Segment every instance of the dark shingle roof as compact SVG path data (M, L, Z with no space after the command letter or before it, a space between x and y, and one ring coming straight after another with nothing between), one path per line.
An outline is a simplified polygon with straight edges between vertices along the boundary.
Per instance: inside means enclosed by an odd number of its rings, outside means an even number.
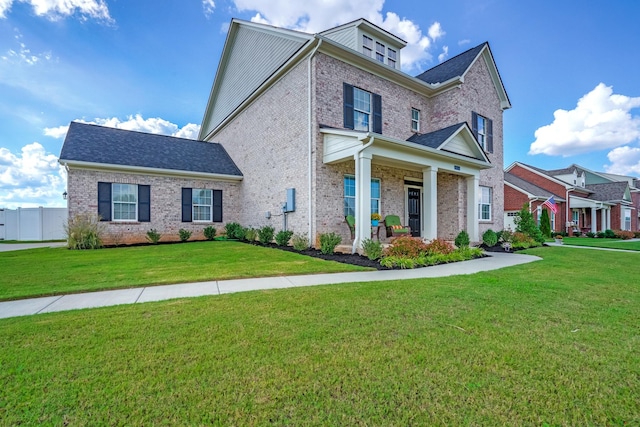
M586 185L587 189L594 193L589 195L589 199L600 201L616 201L623 200L628 184L625 180L621 182L617 182L593 184Z
M242 176L241 172L223 147L219 144L161 135L138 132L75 122L71 122L60 155L60 161L74 161L126 166L215 174Z
M416 77L421 80L431 84L445 82L453 78L462 76L470 66L483 48L489 43L485 42L450 59L424 72Z
M554 195L555 201L564 201L564 198L562 198L521 178L508 172L504 172L504 180L509 183L536 197L544 198L548 198Z
M432 148L436 149L456 132L465 123L460 123L432 132L424 134L415 134L408 138L407 141L415 143Z

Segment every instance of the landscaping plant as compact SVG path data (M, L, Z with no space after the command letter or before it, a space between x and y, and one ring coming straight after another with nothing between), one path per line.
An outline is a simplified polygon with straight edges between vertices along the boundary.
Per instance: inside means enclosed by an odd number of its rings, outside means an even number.
M498 242L498 235L491 229L489 229L483 233L482 238L483 242L487 247L491 247L495 246Z
M362 246L365 255L368 259L373 260L379 259L382 255L383 249L382 243L380 241L371 239L364 239L362 242Z
M275 231L274 227L270 226L263 226L258 232L258 238L261 244L268 244L272 242L274 238L274 231Z
M192 232L188 230L184 229L180 229L178 234L181 242L185 242L188 241L192 234Z
M529 212L529 204L525 203L521 209L516 215L514 219L516 226L516 232L520 232L525 234L530 237L535 241L541 244L545 242L545 238L536 223L531 212Z
M246 228L244 231L244 240L248 242L252 243L256 241L258 237L258 230L254 228Z
M454 241L454 243L458 248L467 247L469 246L470 242L470 238L468 232L465 230L463 230L459 232Z
M293 248L298 251L302 251L308 249L309 247L309 241L308 237L306 233L296 233L292 236L291 240Z
M551 227L549 215L547 209L542 209L540 220L540 230L544 237L551 237Z
M280 246L286 246L288 245L290 240L293 235L293 231L289 230L281 230L276 234L275 238L276 244Z
M322 254L328 255L333 254L338 244L340 244L342 239L341 236L333 232L329 233L324 233L319 235L320 245L320 250Z
M208 226L204 228L203 233L205 238L210 241L215 239L216 233L216 228L212 226Z
M157 230L152 228L153 229L148 230L146 234L146 237L149 242L153 244L157 244L159 241L161 237L161 235Z
M101 225L99 216L90 214L80 214L70 217L64 226L64 230L67 236L67 245L69 249L97 249L102 247L102 236L104 232L103 223Z
M230 222L225 225L225 233L228 239L237 239L241 240L244 236L244 232L245 232L243 228L239 223L234 222Z

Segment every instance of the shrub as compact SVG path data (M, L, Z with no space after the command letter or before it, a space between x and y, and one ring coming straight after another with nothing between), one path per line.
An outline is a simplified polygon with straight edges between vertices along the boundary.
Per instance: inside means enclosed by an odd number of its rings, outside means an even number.
M192 233L191 231L184 229L180 229L178 233L181 242L186 242L191 237Z
M261 244L268 244L272 242L274 237L274 231L275 231L274 227L269 226L265 226L258 230L258 238Z
M578 230L577 230L573 232L573 236L576 237L580 237L582 234L582 232Z
M459 248L466 247L468 247L470 243L470 239L468 233L465 231L467 230L463 230L459 232L454 241L455 245Z
M495 246L498 242L498 236L493 230L489 229L483 233L482 238L483 242L487 247L491 247Z
M634 238L634 233L631 231L621 230L617 230L615 231L616 237L621 239L626 240Z
M522 208L517 214L514 220L516 227L516 232L520 232L525 234L532 238L533 240L542 244L545 240L544 236L536 224L530 211L528 203L525 203Z
M146 233L146 237L149 242L153 244L157 244L161 238L161 234L155 229L151 229Z
M103 247L102 236L104 232L104 226L100 222L100 216L89 214L79 214L69 218L67 222L64 226L64 230L67 236L67 245L69 249L97 249Z
M253 228L245 228L244 230L244 234L243 239L248 242L252 243L256 241L258 237L258 230Z
M275 236L275 240L278 246L286 246L290 243L289 242L293 235L293 231L289 230L280 230Z
M455 249L452 244L440 238L436 238L426 245L427 253L429 255L433 255L440 254L447 255L452 253Z
M212 226L208 226L204 228L203 233L205 238L210 241L214 239L216 235L217 230Z
M540 246L542 244L537 241L530 236L525 233L520 232L516 232L513 236L512 248L517 249L524 249L532 247Z
M605 233L601 231L596 233L590 231L585 234L585 236L591 238L603 238L605 237Z
M611 239L616 238L616 233L612 230L608 229L604 231L604 234L605 238L609 238Z
M640 238L640 231L635 231L633 232L634 234L634 238Z
M540 218L540 224L539 228L541 232L544 237L551 237L551 227L549 215L547 209L542 209L541 215Z
M320 245L320 252L326 255L334 253L336 247L342 240L341 236L333 232L329 233L324 233L319 235Z
M301 233L303 234L294 234L291 239L292 245L294 249L298 251L302 251L308 249L309 247L309 240L306 233Z
M381 241L370 239L365 239L362 241L362 245L364 252L368 259L373 260L379 259L382 255L383 249Z
M384 250L384 257L393 257L416 258L422 254L427 254L427 246L421 239L408 236L403 236L394 240L391 246Z
M243 227L239 224L235 222L230 222L225 225L225 233L228 239L242 239L244 236L244 232Z

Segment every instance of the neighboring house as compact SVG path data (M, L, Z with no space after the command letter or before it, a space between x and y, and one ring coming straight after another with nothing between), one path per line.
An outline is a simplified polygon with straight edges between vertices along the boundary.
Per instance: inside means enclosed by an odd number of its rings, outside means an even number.
M298 233L306 233L314 244L320 233L337 232L356 249L364 238L371 237L370 214L397 215L412 228L413 235L430 239L438 237L452 240L464 228L475 242L487 228L503 229L503 111L511 107L488 44L483 43L415 77L399 70L405 41L362 19L314 35L234 19L231 23L201 127L200 140L218 143L240 171L222 174L216 171L204 188L213 188L221 182L234 200L224 199L226 222L231 219L252 228L270 225L279 228L283 214L288 228ZM151 185L151 222L154 218L154 183L140 182L150 174L102 177L74 167L61 155L61 162L68 164L71 184L75 173L81 173L86 178L73 188L70 184L70 214L84 210L96 210L98 181ZM173 228L180 227L178 202L157 207L158 214L174 220ZM182 180L181 172L175 172L164 185L174 189L199 187L195 184L169 184L170 180ZM352 243L345 218L348 214L356 217L355 239ZM82 156L83 162L94 162L92 152ZM110 163L114 174L122 174L117 163ZM168 157L156 151L149 157ZM151 227L136 225L138 232ZM155 171L163 174L165 165Z
M567 168L554 170L545 170L521 163L515 162L505 170L505 222L521 209L524 203L529 203L535 219L539 219L543 203L552 195L558 207L558 214L550 214L552 221L552 230L570 232L579 231L583 233L603 231L607 229L637 231L639 227L640 190L636 186L637 180L631 177L595 172L574 164Z

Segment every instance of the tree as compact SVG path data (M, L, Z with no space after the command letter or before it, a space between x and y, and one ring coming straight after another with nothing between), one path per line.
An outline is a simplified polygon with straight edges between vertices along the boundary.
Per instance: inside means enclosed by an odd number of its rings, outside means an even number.
M516 232L520 232L525 234L529 236L539 243L544 243L545 238L534 220L533 216L529 210L529 204L525 203L514 219L516 227Z
M550 238L551 236L551 231L550 218L547 209L542 209L542 211L540 221L540 230L545 237Z

